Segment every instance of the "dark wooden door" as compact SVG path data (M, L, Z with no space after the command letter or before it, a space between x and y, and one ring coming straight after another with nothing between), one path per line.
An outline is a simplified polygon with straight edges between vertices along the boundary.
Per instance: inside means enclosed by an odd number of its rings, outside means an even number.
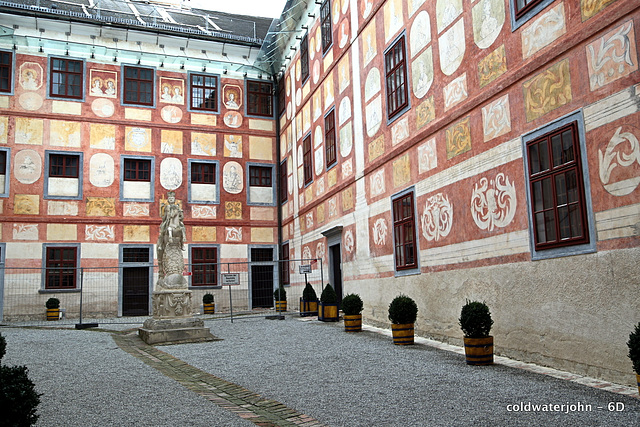
M261 307L274 307L274 301L273 297L274 289L274 269L272 265L253 265L251 268L252 278L251 282L252 286L252 308Z
M338 297L339 307L343 296L342 283L341 260L341 253L340 244L331 246L330 247L330 257L332 273L333 282L332 284L336 293Z
M125 267L122 269L123 279L123 291L122 312L123 316L145 316L149 315L149 267Z

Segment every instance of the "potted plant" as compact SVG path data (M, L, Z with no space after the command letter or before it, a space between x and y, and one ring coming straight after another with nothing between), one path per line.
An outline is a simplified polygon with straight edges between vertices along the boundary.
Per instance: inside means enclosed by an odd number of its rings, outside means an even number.
M339 320L338 311L338 299L334 289L330 284L327 284L323 290L321 294L318 315L318 319L322 321L329 322L336 322Z
M287 311L287 300L286 291L282 285L281 285L274 291L275 307L276 311L280 312Z
M215 308L214 297L211 293L207 293L203 296L202 300L203 302L204 314L214 314L215 312Z
M635 371L639 393L640 393L640 323L638 323L635 328L634 332L629 335L629 339L626 345L629 347L629 351L628 355L632 362L633 366L633 370Z
M360 332L362 329L362 318L363 302L358 294L347 294L342 301L342 310L344 314L344 324L346 332Z
M464 343L466 359L466 363L470 365L486 365L493 364L493 337L489 335L493 322L488 306L484 302L472 301L467 300L465 305L462 308L459 323L464 334Z
M46 308L46 317L47 321L55 321L59 320L60 316L60 303L59 299L51 297L45 302Z
M314 316L318 315L318 302L317 295L310 283L306 283L304 290L303 288L302 296L300 299L300 316Z
M394 344L399 345L410 345L414 344L414 326L418 310L416 303L412 298L401 294L393 299L388 310L388 316L392 323L392 332Z

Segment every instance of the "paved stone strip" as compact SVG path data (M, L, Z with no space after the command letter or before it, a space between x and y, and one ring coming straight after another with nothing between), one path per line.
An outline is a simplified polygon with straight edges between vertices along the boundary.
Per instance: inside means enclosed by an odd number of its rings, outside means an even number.
M270 427L302 426L307 427L323 427L324 425L315 419L290 408L279 402L270 399L266 399L259 395L238 385L231 383L192 366L173 356L143 342L136 333L120 334L113 333L113 339L121 349L138 358L148 365L156 369L168 377L175 380L188 389L199 394L214 403L259 426Z

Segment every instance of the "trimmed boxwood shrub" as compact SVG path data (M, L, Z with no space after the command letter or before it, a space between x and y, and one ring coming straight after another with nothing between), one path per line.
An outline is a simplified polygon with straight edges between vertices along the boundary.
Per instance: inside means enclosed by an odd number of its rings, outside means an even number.
M274 292L274 297L276 301L286 301L287 299L286 295L286 291L282 285L280 285Z
M627 343L629 350L628 356L631 360L633 365L633 369L636 374L640 375L640 323L638 323L635 328L634 332L629 335L629 339Z
M414 299L402 294L394 298L394 299L389 306L389 319L394 324L408 324L415 323L417 316L418 309Z
M317 295L310 283L306 283L305 287L303 290L302 295L302 299L306 301L317 301Z
M52 297L47 300L45 304L47 309L55 309L60 307L60 303L59 299L55 298Z
M463 332L465 337L470 338L484 338L489 336L493 321L488 307L484 302L472 301L466 300L466 304L462 308L459 323Z
M342 309L345 315L357 315L361 313L363 309L363 302L358 294L348 294L343 298L342 303Z
M320 301L324 304L333 304L337 303L337 295L335 291L331 285L327 284L323 290L321 294Z

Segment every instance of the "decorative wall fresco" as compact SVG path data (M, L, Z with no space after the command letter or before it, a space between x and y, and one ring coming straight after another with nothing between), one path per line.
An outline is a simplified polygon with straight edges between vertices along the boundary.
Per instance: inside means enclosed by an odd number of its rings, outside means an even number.
M104 118L108 118L112 116L115 112L115 106L113 102L109 99L97 98L91 104L91 108L93 112L96 116Z
M546 11L538 16L525 26L521 33L522 39L522 47L523 59L527 59L543 48L549 45L561 36L566 33L566 29L564 11L564 3L560 2L554 7Z
M116 215L115 202L115 198L91 197L87 197L86 202L86 215L89 216L109 217L113 217Z
M428 98L416 107L416 128L419 129L423 127L435 119L435 107L433 95Z
M125 150L128 151L147 152L151 152L152 147L151 140L151 129L146 128L134 127L125 127Z
M437 160L436 141L435 137L434 137L418 147L418 172L423 173L433 169L437 167Z
M113 157L105 153L97 153L91 156L90 163L89 179L92 185L98 187L108 187L114 182L115 170L115 166Z
M40 178L43 168L41 155L34 150L28 149L17 151L14 160L13 168L15 177L21 184L33 184Z
M638 59L635 35L634 32L633 21L628 21L614 29L590 44L586 47L590 87L591 91L598 89L614 81L630 74L638 69Z
M23 109L31 111L36 111L42 108L44 101L43 97L37 93L33 92L25 92L18 97L18 102Z
M355 204L354 189L354 187L347 187L341 194L342 204L342 208L343 212L346 212L354 208Z
M466 46L464 24L464 20L460 19L441 36L440 35L439 42L440 65L443 73L448 76L452 75L460 66L464 57Z
M136 203L123 203L123 216L128 217L147 217L150 215L149 206L148 204Z
M352 114L351 101L349 97L345 96L340 102L338 109L338 124L339 126L343 125L346 121L350 119Z
M410 157L408 153L393 161L392 167L393 175L393 182L394 188L400 187L410 182L411 178Z
M421 225L422 235L429 241L438 241L448 236L452 228L453 216L453 207L448 197L441 192L427 198L421 220Z
M192 240L200 242L216 242L217 235L217 231L216 227L212 226L193 226L191 230Z
M412 62L412 86L414 95L418 98L423 98L429 90L433 82L434 76L432 49L430 46L419 56Z
M75 122L55 120L51 120L49 124L50 126L49 144L52 146L68 147L79 148L81 145L81 125L79 122Z
M466 73L464 73L450 82L448 85L444 87L443 91L445 107L445 111L466 99L468 97L467 84Z
M366 103L375 95L380 92L381 88L381 78L379 69L373 66L369 71L366 78L365 82L364 91L364 97Z
M381 156L384 152L384 135L380 135L380 136L371 142L370 142L368 147L369 159L370 162Z
M38 233L39 229L38 224L13 224L12 231L12 236L14 240L30 240L34 241L39 239Z
M236 111L229 111L224 114L223 119L223 123L227 126L231 128L238 128L242 125L243 121L243 115Z
M504 45L502 45L482 59L478 64L478 74L479 86L482 88L492 82L506 72L507 70L506 54Z
M242 93L242 88L237 85L226 84L223 88L223 103L227 109L237 110L241 107L243 102Z
M436 5L436 14L437 30L439 34L447 27L454 22L455 19L462 14L463 8L462 0L437 0Z
M640 144L638 140L638 135L640 135L640 128L629 125L617 127L613 135L604 149L598 149L598 155L599 177L606 191L613 195L618 197L625 196L632 193L640 184Z
M90 147L95 149L110 150L115 150L115 135L116 129L114 125L107 125L103 124L91 123L90 126Z
M182 185L182 175L183 177L182 168L182 162L177 158L164 158L160 164L160 182L163 188L167 190L174 190L178 188Z
M526 118L528 122L534 120L555 109L572 101L572 95L568 59L564 59L534 77L523 84Z
M505 21L505 12L504 1L498 0L479 0L472 8L473 32L475 44L481 49L485 49L491 46L497 38L501 31Z
M386 220L383 218L378 218L374 223L372 230L373 240L376 245L381 246L385 246L388 234L388 228Z
M197 132L191 132L191 153L194 155L210 156L212 157L216 156L217 148L216 150L217 138L216 134L203 133Z
M162 129L161 132L161 153L168 154L183 154L183 131L178 131Z
M79 203L72 201L63 201L49 200L47 203L47 215L66 216L77 216L79 213Z
M370 175L370 197L375 197L381 195L385 193L385 176L384 169L380 169Z
M150 227L146 225L123 225L123 242L150 242Z
M352 254L354 252L355 248L355 239L353 231L349 229L344 233L344 237L343 246L348 254Z
M372 102L368 104L365 108L366 129L368 137L373 137L377 132L380 128L382 121L382 100L381 96L377 96Z
M241 242L242 240L242 227L225 227L225 241L228 242Z
M393 37L402 27L404 23L403 18L403 0L387 0L384 5L383 9L384 19L384 25L385 43L388 43Z
M394 146L409 138L410 134L409 127L409 117L404 117L392 125L391 130L391 135L392 145Z
M117 98L118 94L118 72L113 71L94 69L89 69L89 81L90 89L88 92L89 96L112 98Z
M224 135L224 157L242 158L243 151L242 144L242 136L238 135Z
M0 144L8 144L8 140L9 118L5 116L0 116Z
M25 62L19 66L19 83L22 89L29 91L34 91L40 89L43 85L43 69L41 65L37 63L33 62Z
M507 133L511 131L511 125L509 101L509 95L507 94L494 101L482 108L483 130L485 142Z
M446 137L447 160L472 149L471 148L470 117L466 117L448 128L447 128L445 133Z
M234 161L230 161L225 164L223 170L223 187L225 191L231 194L238 194L242 191L244 186L243 181L243 168L239 163Z
M217 206L201 205L191 205L192 218L197 219L215 219L217 215Z
M515 215L517 204L515 186L504 173L498 173L495 178L490 180L483 176L478 183L474 184L470 205L471 214L475 224L482 230L493 231L495 227L503 228L510 224Z
M341 128L339 132L339 145L340 153L343 158L349 156L351 153L353 145L353 137L352 122L348 122L346 125Z
M338 64L338 90L340 94L350 85L351 78L350 73L351 71L350 56L349 54L345 54ZM314 117L314 121L315 119L318 117ZM315 106L315 100L314 103Z
M15 117L15 144L43 145L43 137L44 121L40 119L35 119L19 117Z
M232 220L238 220L242 219L242 202L226 201L225 204L225 219Z
M431 27L429 14L423 10L416 17L411 25L409 43L410 53L410 57L414 57L416 55L431 42Z
M361 33L362 47L362 62L364 68L375 58L377 54L376 35L376 23L374 17Z
M174 105L169 105L162 108L160 112L161 117L164 122L172 124L179 123L182 119L183 115L182 110L178 107Z
M316 176L318 176L323 173L324 167L324 148L321 148L314 151L314 168Z
M618 0L581 0L580 7L581 5L581 13L583 22L587 20L592 17L605 8L609 5L613 3Z

